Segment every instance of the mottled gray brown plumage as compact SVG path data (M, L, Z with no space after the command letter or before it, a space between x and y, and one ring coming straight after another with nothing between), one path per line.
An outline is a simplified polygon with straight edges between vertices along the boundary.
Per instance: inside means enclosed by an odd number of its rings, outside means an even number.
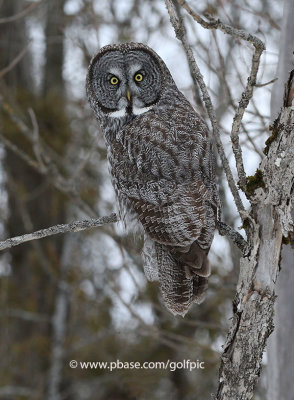
M213 154L209 131L206 125L176 86L168 69L160 57L150 47L136 42L103 47L90 63L87 79L87 96L105 136L112 180L118 202L120 217L127 228L143 233L145 238L143 252L144 269L147 279L151 281L159 281L163 300L169 310L175 314L184 315L192 303L203 301L207 286L207 278L210 273L210 265L207 256L213 237L219 200L215 183Z

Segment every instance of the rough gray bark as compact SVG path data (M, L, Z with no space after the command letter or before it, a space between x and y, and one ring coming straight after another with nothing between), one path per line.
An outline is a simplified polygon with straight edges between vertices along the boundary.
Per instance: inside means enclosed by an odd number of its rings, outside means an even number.
M256 383L260 374L262 355L265 348L267 339L273 328L273 312L275 297L275 285L279 269L280 256L282 237L287 235L293 228L290 211L292 191L292 184L294 177L294 160L293 156L294 144L294 111L291 106L283 109L279 121L275 126L277 136L268 149L268 154L261 163L260 168L261 174L256 183L257 187L251 197L252 207L247 222L250 226L247 230L251 250L249 256L241 259L239 280L234 305L233 323L228 335L221 361L220 376L220 382L216 398L220 400L247 400L252 399Z
M294 281L294 250L288 245L283 245L282 250L281 271L276 290L278 295L275 307L275 312L274 321L275 329L269 340L267 376L268 380L268 400L292 400L294 389L293 371L294 361L293 333L294 327L294 297L293 293ZM294 67L293 60L293 56L294 46L293 42L294 32L294 4L293 0L285 0L284 7L283 27L281 33L279 62L277 70L278 81L275 83L271 103L271 110L272 120L276 117L282 103L284 88L284 84L289 76L289 71ZM292 216L294 219L294 212L292 208Z

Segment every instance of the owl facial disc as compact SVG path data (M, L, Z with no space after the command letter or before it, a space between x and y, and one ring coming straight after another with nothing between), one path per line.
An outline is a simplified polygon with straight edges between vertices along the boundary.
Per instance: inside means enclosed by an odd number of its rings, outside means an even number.
M121 118L127 116L136 116L144 113L150 110L159 99L162 85L162 72L159 63L145 49L125 51L113 50L96 56L92 62L89 70L89 74L91 78L91 89L97 100L98 105L104 113L113 118Z

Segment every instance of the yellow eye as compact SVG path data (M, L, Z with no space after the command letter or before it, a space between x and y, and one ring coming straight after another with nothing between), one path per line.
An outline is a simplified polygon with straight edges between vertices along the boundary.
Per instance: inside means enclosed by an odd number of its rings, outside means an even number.
M119 79L115 76L112 76L110 80L110 83L113 85L117 85L119 83Z
M136 73L138 74L135 74L134 78L136 82L141 82L143 79L143 75L140 73Z

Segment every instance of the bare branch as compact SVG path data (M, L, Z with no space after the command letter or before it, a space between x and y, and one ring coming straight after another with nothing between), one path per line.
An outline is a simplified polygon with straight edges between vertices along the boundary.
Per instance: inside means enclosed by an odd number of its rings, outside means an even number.
M221 141L219 128L216 121L216 117L212 102L202 75L196 62L191 48L188 42L182 19L172 1L173 0L165 0L166 5L170 16L171 22L174 28L177 38L182 42L188 61L194 82L200 87L205 105L212 125L213 132L216 142L217 149L221 159L222 163L228 182L231 191L238 210L242 219L242 213L245 209L241 199L236 185Z
M32 122L33 130L32 141L33 139L33 147L34 153L39 164L43 170L47 170L43 162L42 155L42 147L40 142L39 131L39 127L37 119L34 110L31 108L29 108L28 111L29 114Z
M95 219L91 219L80 221L75 221L71 223L67 224L61 224L57 225L44 229L31 233L18 236L11 238L5 240L0 242L0 251L5 249L10 248L29 241L36 240L50 236L62 233L73 232L77 232L93 228L98 227L111 223L118 222L118 217L114 212L113 214L99 218Z
M4 68L0 71L0 79L13 69L22 59L24 57L28 50L29 45L30 44L26 45L16 57Z
M256 84L255 87L257 88L264 87L273 83L277 81L278 78L273 78L273 79L265 83Z
M217 227L221 235L224 235L231 239L239 248L242 252L244 257L248 255L249 251L249 244L244 240L243 236L236 231L228 225L226 223L219 221L217 221Z
M0 138L3 143L7 148L13 152L31 167L41 173L43 173L43 172L37 162L36 162L32 159L21 149L8 140L0 133Z
M191 15L193 19L197 22L203 27L207 29L218 29L232 36L240 38L253 44L257 48L264 50L265 46L261 40L255 36L243 30L235 28L231 26L226 24L221 21L210 16L206 16L209 18L209 22L205 20L201 17L193 10L190 7L185 0L176 0L178 4L179 4Z
M247 83L245 90L242 94L236 113L233 120L231 135L232 146L235 157L236 163L239 179L239 185L242 190L246 193L247 180L243 162L242 154L242 150L239 141L239 133L242 120L246 109L253 94L253 88L256 83L256 78L259 68L260 58L263 51L265 47L256 47L252 58L252 62L250 74L248 78Z
M0 24L10 23L11 22L15 21L24 17L30 13L41 4L43 0L41 0L37 3L33 3L27 7L22 11L16 14L9 17L1 18L0 20Z

